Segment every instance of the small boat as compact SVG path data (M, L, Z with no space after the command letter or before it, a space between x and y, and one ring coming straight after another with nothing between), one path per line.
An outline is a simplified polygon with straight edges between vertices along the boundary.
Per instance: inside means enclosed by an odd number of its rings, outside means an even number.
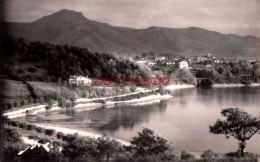
M34 110L26 110L25 114L28 116L32 116L37 114L38 113Z

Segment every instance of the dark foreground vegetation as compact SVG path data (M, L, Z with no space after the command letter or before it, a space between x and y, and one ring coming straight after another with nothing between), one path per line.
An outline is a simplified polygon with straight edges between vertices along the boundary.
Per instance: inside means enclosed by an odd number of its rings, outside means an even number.
M4 125L3 129L1 131L1 143L3 147L2 156L2 160L7 161L62 161L101 161L124 162L141 162L168 161L185 162L189 161L204 162L257 162L257 156L251 153L244 152L245 145L245 141L249 140L253 135L259 132L260 128L260 119L250 115L243 110L236 108L227 108L222 111L223 116L228 118L225 120L219 120L212 126L210 126L210 132L216 134L223 134L227 136L232 136L240 141L238 152L231 152L224 154L216 153L211 150L207 150L201 154L200 158L196 157L189 152L183 151L179 157L173 154L174 147L167 139L159 135L153 130L149 128L145 128L135 137L131 140L131 146L123 146L118 142L106 136L95 139L86 137L82 137L76 134L65 134L61 132L56 132L51 129L46 129L28 124L11 120L3 117L2 118ZM51 148L49 152L47 152L43 149L39 149L28 151L21 155L17 155L19 151L24 150L27 146L21 142L21 135L17 132L17 128L29 131L35 131L41 134L45 134L45 137L32 135L27 137L43 144L50 141ZM56 140L52 140L54 136Z

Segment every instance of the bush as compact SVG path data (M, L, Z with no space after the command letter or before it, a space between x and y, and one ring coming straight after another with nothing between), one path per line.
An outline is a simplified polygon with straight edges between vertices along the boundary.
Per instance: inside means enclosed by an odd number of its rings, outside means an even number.
M75 101L71 101L71 106L72 108L75 107L76 103Z
M28 71L32 73L35 73L36 71L36 69L32 67L27 68Z
M22 106L26 105L26 103L25 99L22 99L20 103L21 107Z
M55 131L56 130L50 129L46 129L45 134L51 136L52 136Z
M64 108L66 106L66 102L67 102L65 98L66 97L60 97L58 101L58 105L62 108Z
M39 143L44 144L48 142L49 142L51 141L47 138L40 138L38 142Z
M62 140L66 142L72 142L78 138L78 135L74 134L75 135L71 134L67 134L69 135L65 135L61 137Z
M33 135L29 135L28 137L29 139L38 140L40 138L37 136Z
M25 72L21 69L18 69L18 73L23 74Z
M44 132L44 128L38 127L36 127L35 130L39 133L43 133Z
M214 159L219 157L220 156L216 153L215 153L211 151L213 150L210 149L206 150L202 155L201 153L201 158L206 159Z
M136 86L132 85L130 89L131 92L135 92L136 90Z
M181 159L186 160L193 160L195 158L192 154L188 153L190 152L182 151L181 155Z
M76 101L76 100L78 97L75 91L70 98L70 101Z
M11 126L12 125L12 121L11 120L7 120L6 123L7 125Z
M58 132L57 134L57 138L60 139L64 136L66 135L62 132Z
M28 124L27 126L27 130L33 130L37 127L34 125Z
M0 116L0 121L2 121L4 123L9 125L10 123L9 124L10 120L11 119L9 119L5 116Z
M198 87L207 88L211 88L214 83L211 79L205 79L203 80L199 83L197 85Z
M252 83L251 81L245 79L241 79L240 82L241 84L248 85Z
M16 102L14 102L13 105L14 107L18 107L18 103Z
M20 122L14 121L12 121L11 124L12 126L17 127L19 123Z
M34 102L34 100L31 96L28 100L28 102L29 104Z
M46 106L45 107L46 110L50 110L53 106L53 100L49 100Z
M106 100L101 100L100 103L105 104L106 104Z
M225 154L225 157L230 158L241 158L241 152L237 151L235 152L229 152ZM253 154L254 153L245 152L244 154L244 158L249 159L257 159L257 155Z
M25 128L26 127L26 123L19 123L19 128Z
M70 101L66 103L66 108L71 108L72 106L72 105L71 101Z

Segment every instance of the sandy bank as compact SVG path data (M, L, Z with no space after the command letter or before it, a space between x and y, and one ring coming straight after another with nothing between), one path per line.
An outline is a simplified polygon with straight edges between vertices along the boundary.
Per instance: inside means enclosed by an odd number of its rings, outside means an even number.
M248 86L249 87L260 86L260 83L253 83L249 85L239 84L214 84L213 86L214 88L229 87L241 87Z
M11 112L5 113L2 115L6 116L11 119L24 116L27 115L24 113L28 110L29 111L33 110L38 113L41 112L46 112L45 105L46 107L45 103L44 105L40 105L35 107L27 107L23 109L15 110ZM56 104L54 104L51 110L48 111L55 111L60 110L60 107Z
M145 97L137 98L125 101L117 101L119 102L112 101L108 101L104 104L100 103L95 103L91 101L96 100L106 100L115 97L120 97L134 94L141 93L139 92L135 92L131 93L122 95L107 97L103 97L91 99L85 98L80 98L76 100L76 106L72 109L83 109L81 108L88 109L94 109L106 106L110 107L112 106L124 104L129 104L140 105L147 104L155 102L159 102L160 100L167 99L173 97L170 95L159 95L161 94L154 95L150 95ZM46 112L45 107L46 106L44 103L43 105L33 106L27 107L9 112L7 112L2 115L7 116L9 117L7 118L14 118L21 117L27 115L24 113L28 110L29 111L33 110L37 112ZM57 111L61 110L61 109L56 102L50 111ZM147 91L142 93L146 93L151 91L153 90L145 90Z
M41 124L33 124L39 127L41 127L47 129L53 129L57 132L63 132L65 134L73 134L77 133L78 135L83 136L89 137L97 139L98 138L103 136L101 134L85 131L73 129L61 127L56 126L48 124L49 125ZM129 146L130 144L129 142L117 139L113 139L119 142L124 145Z
M38 141L33 139L29 139L28 137L22 136L21 135L21 140L26 144L33 145L38 144Z
M169 90L180 89L191 88L195 88L197 87L191 84L183 84L181 85L177 84L173 84L171 85L167 85L165 88Z

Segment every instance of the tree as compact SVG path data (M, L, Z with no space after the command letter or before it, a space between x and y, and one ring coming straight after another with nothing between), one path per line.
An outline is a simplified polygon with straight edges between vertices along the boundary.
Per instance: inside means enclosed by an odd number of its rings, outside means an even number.
M54 101L50 100L45 107L45 108L47 111L51 109L53 105L53 102Z
M165 87L163 85L159 85L158 88L158 93L162 94L160 95L165 95L166 93Z
M78 158L81 159L87 157L98 157L99 153L97 149L97 144L94 139L87 138L81 137L77 138L75 138L75 139L68 142L63 145L63 149L62 151L63 155L70 158L72 162L73 161L77 161L74 159Z
M195 84L196 82L196 78L191 74L189 70L177 69L179 70L177 70L171 74L171 79L173 80L177 80L181 82L184 82L190 84Z
M96 91L95 90L91 90L89 96L91 98L97 98L98 97Z
M123 148L122 147L119 142L115 141L115 140L103 137L99 138L98 138L96 142L97 142L97 150L99 150L101 156L106 156L106 158L109 162L110 157L114 156L112 155L118 152L122 151Z
M219 155L211 150L212 149L209 149L205 151L203 152L205 153L201 154L201 158L206 159L212 159L219 158Z
M226 120L222 120L218 119L214 125L210 126L209 125L210 131L210 133L217 134L224 134L228 139L230 135L231 136L240 141L239 145L239 149L238 152L240 152L243 158L244 154L244 150L246 146L246 141L248 140L255 134L260 131L260 117L254 117L242 109L236 108L226 108L221 111L222 116L226 117Z
M135 85L131 85L130 90L132 91L130 92L135 92L136 90L136 86Z
M194 155L191 154L191 153L184 151L182 151L180 159L181 158L183 160L191 160L191 161L195 159Z
M65 98L66 97L60 97L58 101L58 105L62 108L64 108L65 107L67 102Z
M138 136L133 138L131 141L131 146L135 152L136 155L139 156L150 156L162 154L166 154L172 151L173 148L171 144L167 142L169 141L168 140L156 134L154 130L147 128L145 128L141 131L143 132L138 132Z
M75 102L78 97L77 93L75 92L73 92L71 98L70 96L70 101Z

